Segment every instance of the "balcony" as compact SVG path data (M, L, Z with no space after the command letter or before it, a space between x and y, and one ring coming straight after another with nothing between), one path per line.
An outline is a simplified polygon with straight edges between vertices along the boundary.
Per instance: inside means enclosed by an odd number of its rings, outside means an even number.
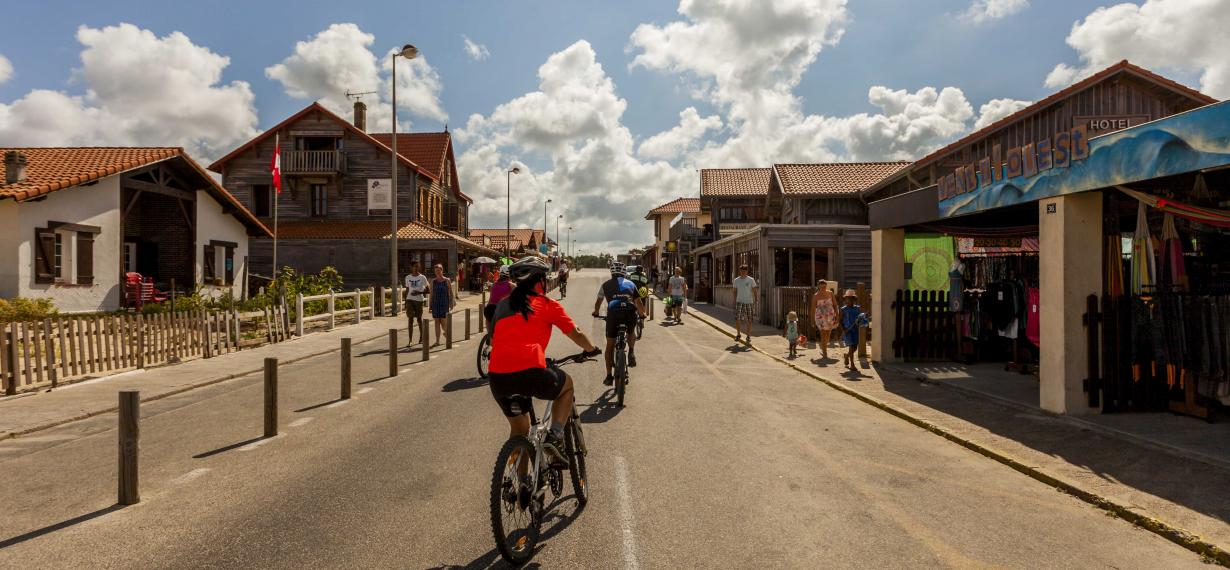
M336 150L294 150L282 152L281 157L282 164L281 169L284 174L335 174L345 172L345 158L343 152Z
M743 233L757 226L766 224L768 221L757 221L753 222L720 222L719 231L721 238Z

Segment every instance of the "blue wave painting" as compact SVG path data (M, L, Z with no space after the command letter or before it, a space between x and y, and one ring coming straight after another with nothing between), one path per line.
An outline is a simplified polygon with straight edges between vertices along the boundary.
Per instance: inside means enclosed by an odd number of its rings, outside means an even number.
M939 201L940 215L944 218L973 213L988 209L1025 203L1050 197L1099 189L1230 164L1230 100L1091 139L1089 158L1072 162L1070 167L1049 169L1029 178L1023 176L1007 179L980 190Z

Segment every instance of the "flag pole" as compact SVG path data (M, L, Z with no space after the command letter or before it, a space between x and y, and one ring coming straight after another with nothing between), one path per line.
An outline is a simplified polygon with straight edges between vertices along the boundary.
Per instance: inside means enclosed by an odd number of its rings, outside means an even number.
M273 243L271 279L276 279L278 274L277 265L278 225L278 203L280 200L281 184L280 165L280 133L275 133L275 146L272 159L271 176L275 193L274 197L273 214L274 221L273 228Z

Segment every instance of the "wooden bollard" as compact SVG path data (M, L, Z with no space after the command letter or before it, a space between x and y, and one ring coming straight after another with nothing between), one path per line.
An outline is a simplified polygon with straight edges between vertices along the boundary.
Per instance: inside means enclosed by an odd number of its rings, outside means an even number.
M478 331L480 334L484 332L486 324L485 322L486 320L485 311L481 310L480 309L478 319ZM484 309L486 305L485 302L481 305Z
M144 315L138 314L136 318L137 332L136 330L137 350L137 369L145 369L145 361L146 343L144 321ZM207 350L206 358L211 357Z
M445 325L446 347L445 345L446 350L452 350L453 332L453 321L454 313L450 312L448 315Z
M117 503L121 505L131 505L139 503L139 391L119 391L118 422L118 496Z
M471 335L471 309L467 308L465 311L465 340L469 342Z
M430 344L428 336L428 328L426 324L426 320L422 318L419 319L421 337L423 346L422 351L422 361L428 361L430 357Z
M278 433L278 398L277 394L278 374L278 358L264 358L264 437L275 437Z
M395 328L389 330L389 356L388 360L389 372L389 377L395 377L398 373L398 345L397 336L398 330Z
M654 320L655 312L655 297L649 297L649 308L648 312L650 321Z
M344 400L351 398L352 386L352 365L351 350L352 338L341 338L341 385L340 398Z

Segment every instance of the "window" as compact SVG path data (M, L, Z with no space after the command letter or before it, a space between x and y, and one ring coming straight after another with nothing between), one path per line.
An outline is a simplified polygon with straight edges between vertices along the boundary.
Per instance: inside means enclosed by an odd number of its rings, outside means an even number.
M234 251L238 247L237 243L212 240L207 244L203 246L202 267L202 281L207 284L218 284L227 286L234 285Z
M451 188L451 161L446 159L444 177L444 186L447 188Z
M54 250L54 276L57 281L62 280L64 276L63 267L63 234L57 232L55 235Z
M716 272L717 284L722 285L729 285L732 281L730 264L731 266L731 256L718 256L716 259Z
M327 188L325 184L311 184L310 189L310 198L311 200L310 215L314 217L323 217L327 215Z
M252 190L253 202L253 212L256 217L270 217L272 214L272 197L269 185L254 185Z
M48 228L36 228L34 244L35 282L45 284L55 283L87 285L93 283L93 247L94 235L100 232L99 227L59 222L48 222Z

